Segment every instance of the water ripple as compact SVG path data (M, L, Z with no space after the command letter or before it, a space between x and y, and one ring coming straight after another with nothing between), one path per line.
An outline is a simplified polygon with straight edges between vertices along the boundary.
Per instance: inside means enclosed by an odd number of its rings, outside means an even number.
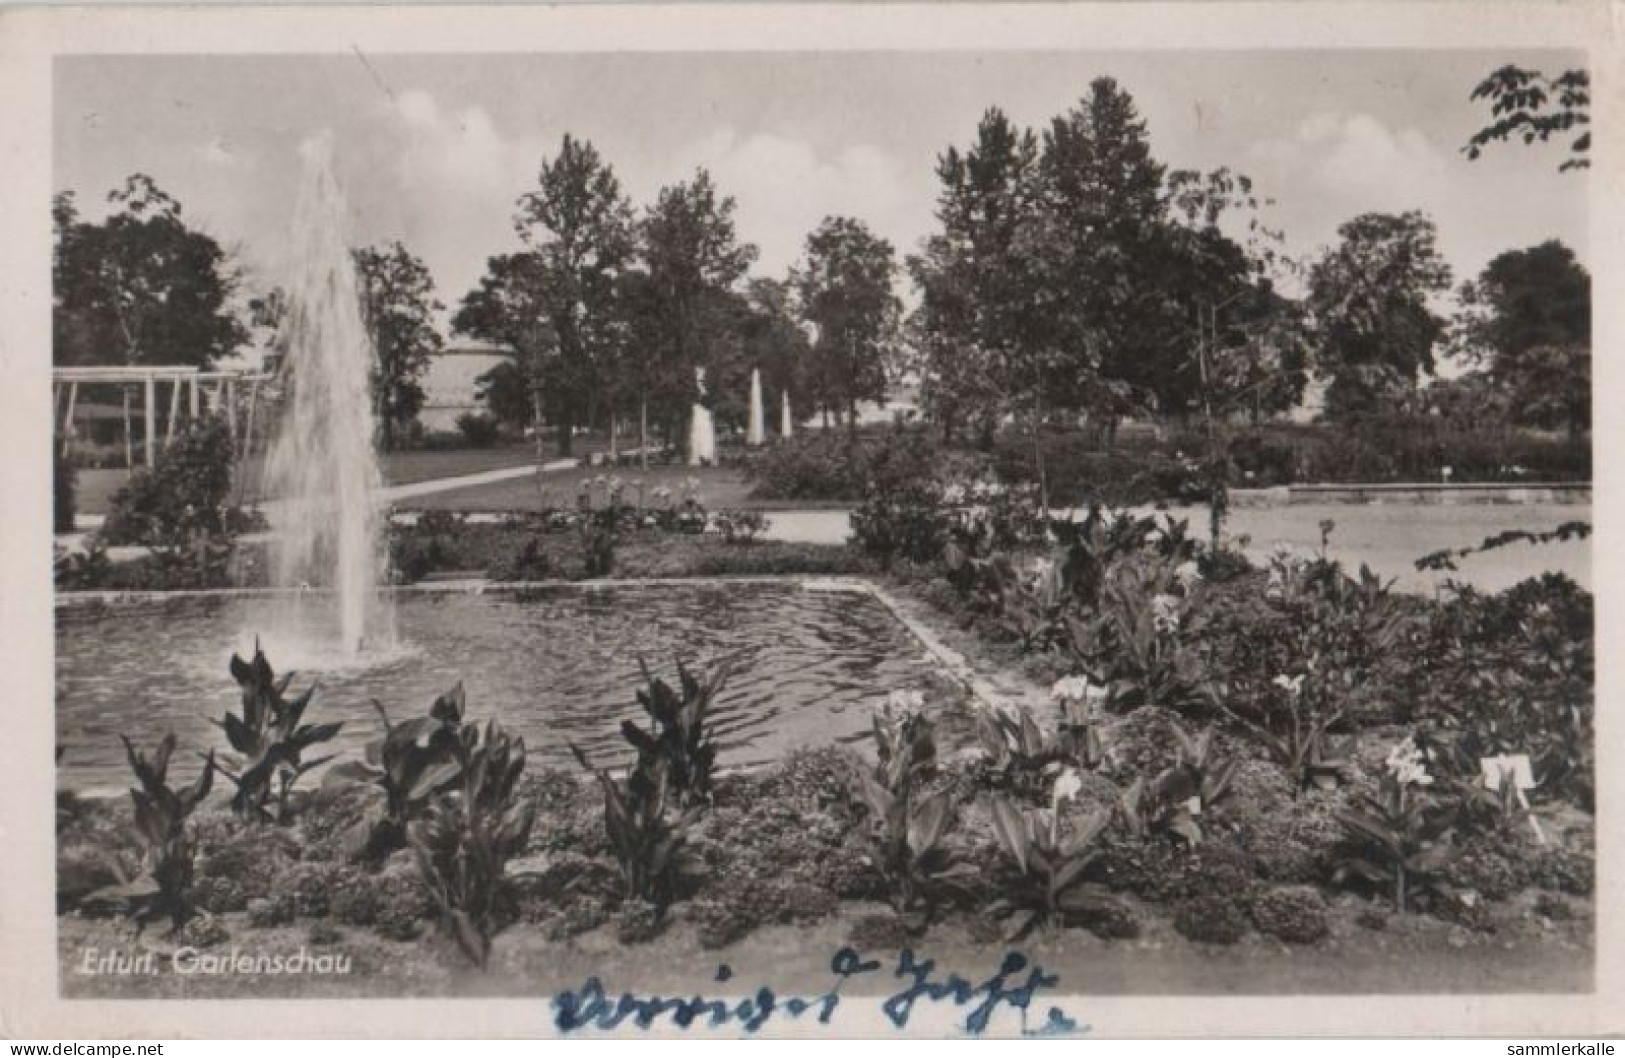
M808 592L789 585L633 586L591 590L545 589L514 593L404 593L398 597L397 624L403 648L368 666L333 666L311 650L293 687L320 682L309 720L346 720L338 745L353 753L377 733L370 698L382 700L396 719L420 714L436 695L462 679L473 718L497 717L547 763L567 764L567 743L574 741L606 763L622 763L627 751L617 731L622 719L645 719L634 698L641 656L657 672L673 679L674 657L702 667L733 658L734 674L715 705L713 722L725 766L761 763L795 748L861 740L873 705L893 689L919 685L929 669L917 642L879 603L861 594ZM60 609L57 616L57 725L64 783L82 789L117 789L128 783L119 732L147 745L173 729L184 751L201 751L222 741L207 719L236 708L237 692L225 666L232 651L249 649L266 603L256 599L211 597ZM316 622L306 637L318 645L332 632ZM274 641L266 641L270 660L282 671Z

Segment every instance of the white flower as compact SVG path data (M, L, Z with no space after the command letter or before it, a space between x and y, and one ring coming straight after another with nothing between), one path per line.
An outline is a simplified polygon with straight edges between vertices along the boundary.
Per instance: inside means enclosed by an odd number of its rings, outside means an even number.
M1082 790L1081 778L1075 768L1067 768L1057 777L1052 792L1051 811L1058 811L1061 806L1074 800Z
M1180 623L1180 601L1178 597L1170 594L1163 593L1154 596L1151 600L1153 623L1157 632L1169 634L1177 631Z
M1202 578L1199 565L1196 561L1192 560L1180 564L1175 570L1175 577L1182 586L1188 590L1201 582Z
M944 488L942 498L944 503L957 506L964 502L966 495L966 490L964 486L958 483L948 485Z
M1291 695L1296 696L1300 694L1305 677L1301 674L1292 678L1282 674L1276 676L1271 683L1285 690Z
M1412 739L1408 738L1395 746L1390 752L1385 762L1386 770L1402 785L1432 785L1433 778L1426 772L1421 752Z

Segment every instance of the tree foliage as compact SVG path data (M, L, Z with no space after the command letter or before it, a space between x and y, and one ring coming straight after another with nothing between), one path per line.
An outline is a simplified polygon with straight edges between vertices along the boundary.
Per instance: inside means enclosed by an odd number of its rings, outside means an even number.
M829 216L808 236L804 256L792 275L804 319L816 329L809 380L815 405L825 413L844 414L849 423L854 423L858 401L883 399L889 370L894 366L899 350L901 303L892 289L897 267L893 245L872 233L859 219Z
M55 236L53 267L53 359L58 365L107 365L142 364L205 367L234 352L245 339L245 331L228 307L237 282L226 254L214 239L185 225L180 204L160 189L153 179L138 172L106 197L113 210L100 224L81 219L71 193L57 194L52 205Z
M1038 140L1029 130L1017 130L999 109L988 109L978 126L975 142L963 152L951 145L938 159L937 174L940 184L936 213L941 230L926 239L919 254L908 259L908 268L922 298L908 325L922 373L922 401L951 438L961 424L973 424L986 441L1016 395L1012 388L1033 377L1043 344L1037 331L1039 286L1030 250L1036 219Z
M440 352L444 343L432 319L443 307L434 295L434 284L428 268L399 241L380 247L365 247L353 251L362 304L362 315L375 353L371 380L384 451L393 450L396 431L414 421L425 397L420 381L435 354Z
M707 170L699 169L691 179L662 188L637 227L645 277L637 286L638 300L629 368L639 404L653 399L668 412L685 415L695 395L695 368L706 369L705 402L714 409L741 389L740 371L748 378L749 366L742 366L741 325L745 309L735 292L757 254L756 246L739 241L734 220L735 199L720 194Z
M1420 375L1434 371L1434 347L1445 335L1446 322L1433 311L1429 298L1449 288L1451 270L1437 252L1435 227L1425 213L1410 211L1400 214L1365 213L1339 226L1340 244L1328 250L1310 269L1308 306L1314 317L1320 371L1329 381L1325 408L1329 417L1340 418L1403 408L1414 394Z
M1528 144L1548 142L1552 137L1569 138L1569 156L1558 166L1560 171L1589 168L1590 137L1590 73L1584 68L1569 69L1551 78L1538 71L1509 65L1498 68L1474 88L1472 100L1488 99L1491 106L1492 122L1473 135L1463 150L1470 159L1478 159L1489 144L1517 138Z
M477 290L466 296L453 324L459 331L513 345L531 383L542 391L547 415L558 428L561 453L571 452L574 426L590 419L592 410L613 398L606 390L613 377L601 368L619 355L626 332L617 305L618 281L635 254L632 211L615 174L591 144L566 134L556 155L542 160L536 188L519 198L513 223L526 251L492 258Z

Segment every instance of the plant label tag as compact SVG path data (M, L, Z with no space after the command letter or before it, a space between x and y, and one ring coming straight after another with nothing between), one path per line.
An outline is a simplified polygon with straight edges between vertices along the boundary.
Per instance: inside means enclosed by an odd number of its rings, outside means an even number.
M1199 816L1202 811L1201 796L1193 796L1184 803L1185 810L1192 816Z
M1535 786L1530 759L1527 754L1508 754L1482 758L1480 762L1485 786L1493 790L1499 788L1504 776L1511 775L1518 791L1530 790Z

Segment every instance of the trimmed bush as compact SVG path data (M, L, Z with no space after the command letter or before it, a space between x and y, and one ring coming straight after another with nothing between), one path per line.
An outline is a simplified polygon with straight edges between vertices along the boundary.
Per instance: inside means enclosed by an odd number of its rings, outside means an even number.
M1304 885L1270 890L1253 899L1251 910L1253 922L1262 933L1290 943L1301 944L1314 943L1328 934L1327 906L1319 891Z
M1199 895L1186 900L1177 910L1174 920L1176 931L1194 942L1218 945L1231 945L1243 938L1249 930L1249 918L1234 895L1216 892Z

